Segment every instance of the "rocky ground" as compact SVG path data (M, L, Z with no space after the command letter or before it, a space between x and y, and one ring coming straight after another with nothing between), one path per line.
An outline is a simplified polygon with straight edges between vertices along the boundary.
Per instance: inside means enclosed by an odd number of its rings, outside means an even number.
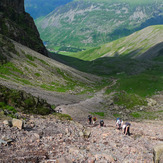
M131 136L125 136L122 131L117 130L115 127L115 121L111 120L105 120L106 127L101 128L97 125L88 125L85 118L85 123L81 124L73 121L65 121L57 120L54 116L50 115L52 116L42 117L38 116L33 118L33 116L26 118L26 123L25 128L21 130L15 127L11 127L4 125L2 121L0 121L0 162L3 163L17 162L22 163L26 162L35 163L39 162L44 163L53 163L57 162L62 163L115 163L113 162L122 163L152 163L153 157L153 147L159 144L163 144L163 122L151 121L141 123L135 122L131 122ZM4 142L8 142L7 144Z

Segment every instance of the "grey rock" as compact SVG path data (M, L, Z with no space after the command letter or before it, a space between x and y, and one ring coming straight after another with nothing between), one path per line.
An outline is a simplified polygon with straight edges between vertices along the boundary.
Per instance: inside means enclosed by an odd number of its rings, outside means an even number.
M3 144L7 145L7 142L1 139L0 140L0 145Z
M12 127L12 122L8 120L4 120L3 123L5 125Z
M160 160L163 160L163 143L162 145L158 145L154 147L153 152L153 159L154 163L161 163Z

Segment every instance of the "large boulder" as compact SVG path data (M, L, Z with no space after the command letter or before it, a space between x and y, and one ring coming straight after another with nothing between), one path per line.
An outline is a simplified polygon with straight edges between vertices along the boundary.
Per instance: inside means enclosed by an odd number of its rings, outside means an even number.
M153 154L154 154L153 159L154 163L163 163L163 144L159 145L158 145L154 147Z
M85 138L89 138L91 135L91 130L89 129L85 129L83 132L84 139Z
M23 121L18 119L15 119L15 117L12 121L12 126L15 127L16 127L21 130L23 127Z
M8 120L4 120L3 123L5 125L12 127L12 122Z

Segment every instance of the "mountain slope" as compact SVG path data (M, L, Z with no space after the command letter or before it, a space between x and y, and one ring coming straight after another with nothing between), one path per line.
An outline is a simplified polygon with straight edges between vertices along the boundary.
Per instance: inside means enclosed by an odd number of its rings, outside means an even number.
M148 59L149 58L156 57L158 54L163 48L163 25L158 25L156 26L151 26L139 31L134 33L131 35L127 37L124 37L115 41L108 43L93 49L87 50L73 55L71 56L76 57L83 60L90 60L88 61L94 60L100 57L109 57L126 56L130 58L144 58ZM154 50L151 49L154 48Z
M81 0L76 0L68 4L58 8L45 17L35 22L43 40L47 42L48 48L52 49L57 46L62 47L62 51L64 51L65 47L74 47L79 48L95 46L105 43L130 34L135 31L141 29L150 25L159 24L163 24L163 12L162 10L163 4L161 0L155 1L156 0L144 1L134 1L124 0L108 1L104 0L100 1L94 0L85 1Z
M42 96L51 102L57 99L59 100L55 103L61 103L70 102L74 99L78 99L78 96L73 96L73 94L78 94L93 90L97 83L102 80L100 78L90 74L83 73L67 66L60 63L44 56L20 44L9 39L2 35L0 35L0 76L1 80L0 83L4 85L8 84L11 88L12 84L16 89L19 89L25 87L25 91L29 92L30 88L32 92L28 93L34 93L37 96ZM51 91L48 93L45 91ZM36 94L36 92L41 92Z
M44 16L48 14L54 10L54 9L71 1L73 0L45 0L47 1L43 0L25 0L25 6L26 12L30 13L31 16L35 19L40 18L38 17Z

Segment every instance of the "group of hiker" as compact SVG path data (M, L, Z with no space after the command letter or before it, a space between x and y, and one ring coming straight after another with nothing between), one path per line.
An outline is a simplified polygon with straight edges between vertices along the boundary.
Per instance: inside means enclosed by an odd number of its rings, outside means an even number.
M123 131L125 135L129 135L130 137L130 128L131 124L128 122L127 122L123 124L123 121L119 118L117 118L116 121L116 126L118 130L124 129L123 130ZM93 117L90 115L88 115L88 122L91 126L91 124L95 124L97 122L97 118L95 116ZM99 127L104 127L105 125L104 124L104 120L100 120L99 125Z

